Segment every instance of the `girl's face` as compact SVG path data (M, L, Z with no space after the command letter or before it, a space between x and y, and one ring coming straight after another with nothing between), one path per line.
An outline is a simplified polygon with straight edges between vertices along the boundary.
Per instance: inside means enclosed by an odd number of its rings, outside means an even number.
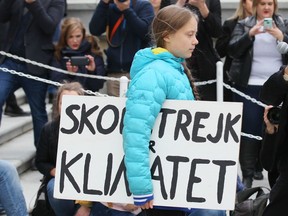
M79 94L75 91L64 90L61 94L59 100L59 104L58 105L59 109L59 113L61 113L62 101L63 95L77 95Z
M184 58L188 58L191 57L196 45L198 44L198 40L196 38L197 28L197 22L196 20L193 16L184 26L174 33L168 35L164 38L166 49L170 52L176 57Z
M79 49L80 46L84 36L83 37L82 29L78 28L76 29L69 34L67 40L67 44L72 50L76 50Z
M246 16L251 16L253 13L253 0L245 0L247 1L243 1L243 7L245 11Z
M257 6L256 7L257 19L260 20L264 19L265 18L271 18L273 16L274 12L274 6L275 8L274 1L272 0L260 0Z

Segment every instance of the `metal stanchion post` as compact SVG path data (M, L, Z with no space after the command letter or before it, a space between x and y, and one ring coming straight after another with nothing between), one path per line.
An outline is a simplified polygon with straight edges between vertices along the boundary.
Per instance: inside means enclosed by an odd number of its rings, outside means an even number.
M121 97L125 97L126 95L126 94L128 87L129 80L126 76L122 76L120 79L120 83L119 96Z
M218 61L216 64L217 71L216 76L217 84L216 89L217 87L217 101L222 102L223 102L224 95L223 78L223 65L222 61Z

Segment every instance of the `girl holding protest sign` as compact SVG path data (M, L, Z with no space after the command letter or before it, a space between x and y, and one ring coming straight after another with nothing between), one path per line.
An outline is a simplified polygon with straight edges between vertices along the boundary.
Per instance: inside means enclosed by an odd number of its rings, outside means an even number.
M188 9L172 5L159 10L152 24L152 33L155 43L155 47L143 49L137 52L134 58L130 72L131 80L127 94L126 111L124 118L123 139L124 143L125 161L129 186L134 198L134 204L141 206L144 215L150 216L154 215L177 216L182 216L186 215L186 209L182 208L163 207L153 206L153 188L150 170L149 155L149 143L152 129L163 104L166 99L183 100L195 100L197 93L193 84L193 79L190 72L185 65L184 59L191 57L193 51L198 43L196 38L198 17ZM211 210L204 210L207 211L196 215L225 215L225 211L217 211L213 214L207 213Z

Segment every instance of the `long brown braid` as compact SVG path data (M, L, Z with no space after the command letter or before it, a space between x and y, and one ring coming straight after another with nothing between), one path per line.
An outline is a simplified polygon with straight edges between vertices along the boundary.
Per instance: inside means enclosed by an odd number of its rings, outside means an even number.
M182 65L183 65L185 74L186 74L190 83L192 89L192 93L193 93L196 100L200 100L201 99L198 91L196 86L194 82L194 79L191 72L187 66L185 61Z

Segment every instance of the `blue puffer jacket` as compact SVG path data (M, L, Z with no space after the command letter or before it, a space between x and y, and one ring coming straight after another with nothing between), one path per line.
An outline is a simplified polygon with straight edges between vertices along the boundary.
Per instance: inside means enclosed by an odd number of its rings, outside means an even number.
M153 188L151 178L149 162L149 144L151 133L155 120L159 113L163 103L166 99L185 100L194 100L194 96L188 79L182 66L183 58L177 58L163 48L146 48L137 52L134 58L130 72L131 80L127 94L126 111L124 119L124 127L123 132L125 159L125 163L127 170L127 175L130 189L134 197L134 204L141 205L153 198Z

